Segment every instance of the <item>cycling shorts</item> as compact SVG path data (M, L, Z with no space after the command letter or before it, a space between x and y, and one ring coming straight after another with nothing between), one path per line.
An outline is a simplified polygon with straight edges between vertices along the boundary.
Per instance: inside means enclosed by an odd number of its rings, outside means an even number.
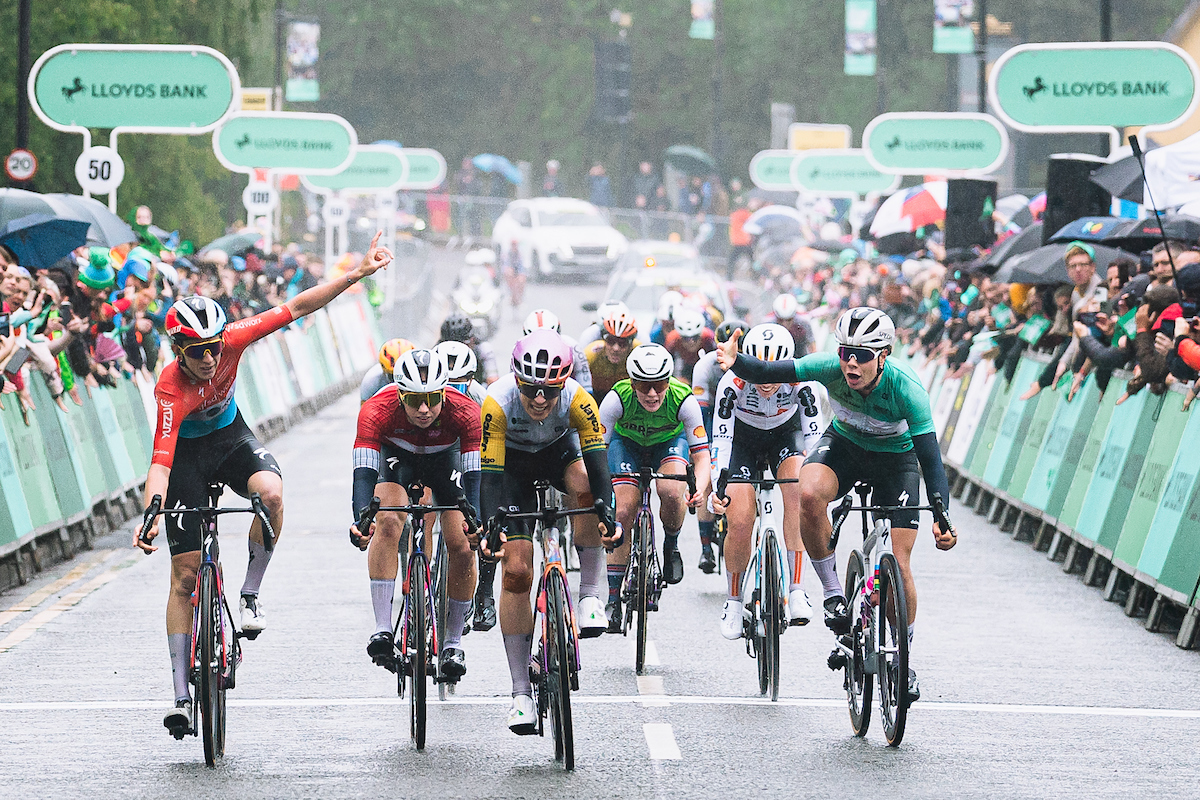
M269 471L282 475L275 459L250 430L239 411L232 423L209 434L195 438L179 438L164 504L165 509L181 507L195 508L208 506L208 485L220 482L244 498L249 496L248 481L256 472ZM164 516L161 526L166 532L171 556L199 551L201 547L201 522L198 514Z
M787 459L804 455L804 434L801 415L794 415L791 420L773 429L763 430L738 420L734 420L734 431L728 468L731 477L752 478L759 474L763 465L767 466L777 475L781 464Z
M504 507L525 512L538 510L535 483L539 481L547 481L557 490L566 495L565 472L571 464L582 459L581 451L572 436L564 436L534 453L507 448L504 472L502 502ZM507 536L509 540L532 540L532 522L527 520L507 523Z
M397 484L406 488L416 480L432 491L434 505L456 505L463 493L456 479L461 464L458 449L448 449L432 453L419 454L383 443L380 454L381 458L379 477L376 482ZM409 503L418 503L421 499L409 497Z
M613 435L607 449L608 462L613 484L638 486L637 479L615 477L617 473L625 473L638 472L643 465L659 470L664 463L674 462L686 465L691 464L688 440L686 433L682 433L675 439L649 446L642 446L618 434Z
M830 427L804 463L820 463L833 470L838 480L837 500L852 489L857 480L872 486L872 504L882 506L917 506L920 501L920 478L919 463L914 450L897 453L868 451L837 433ZM917 529L919 512L906 510L889 514L893 528Z

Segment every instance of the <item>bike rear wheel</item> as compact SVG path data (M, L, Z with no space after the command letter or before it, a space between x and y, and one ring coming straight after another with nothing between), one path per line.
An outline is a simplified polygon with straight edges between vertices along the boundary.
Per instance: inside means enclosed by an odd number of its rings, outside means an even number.
M569 612L566 583L561 574L551 570L547 586L548 642L547 672L545 676L548 686L556 760L561 760L566 771L574 770L574 759L573 723L570 700L571 680L574 656L569 633Z
M780 641L783 611L783 605L780 595L781 576L779 572L781 560L777 540L772 536L768 539L766 551L766 563L763 570L762 591L763 595L762 614L764 629L764 650L760 655L766 666L768 688L771 701L778 701L780 678Z
M225 732L225 699L222 675L223 669L222 659L223 649L221 618L221 600L215 568L209 565L201 566L198 581L198 599L196 613L200 614L199 635L199 687L202 736L206 763L212 767L223 757Z
M879 606L876 611L879 621L880 637L878 647L880 658L878 664L880 706L885 735L889 745L896 748L903 739L909 702L908 689L908 666L909 660L907 626L907 605L901 574L895 556L886 552L880 559Z
M852 618L851 639L852 654L847 659L844 682L852 728L856 736L863 737L867 733L871 718L871 705L873 686L873 676L865 671L868 631L864 629L859 605L865 568L862 555L856 550L850 554L845 581L845 594Z
M637 555L634 564L636 571L634 577L635 583L637 624L636 633L636 652L635 669L638 676L644 673L648 628L649 595L652 588L650 578L652 557L651 524L645 515L639 515L637 526L637 538L636 543Z
M418 750L424 749L426 734L426 698L428 653L427 649L428 639L428 591L424 561L418 557L412 564L406 607L407 619L405 650L410 680L409 692L410 702L410 735Z

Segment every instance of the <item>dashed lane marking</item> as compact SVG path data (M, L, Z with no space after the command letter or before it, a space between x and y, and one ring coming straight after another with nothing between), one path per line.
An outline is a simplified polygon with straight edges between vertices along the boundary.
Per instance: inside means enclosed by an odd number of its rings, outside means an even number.
M649 750L651 760L678 760L682 758L681 753L675 739L672 726L664 723L647 723L643 725L644 734Z
M670 703L666 696L662 676L652 675L641 675L636 677L637 685L642 704L646 706L668 706Z
M648 640L646 644L645 655L645 664L648 666L661 666L658 652L654 641Z
M49 597L61 591L82 578L98 563L108 557L114 551L105 549L96 551L60 578L37 590L0 613L0 625L4 625L21 614L33 610Z

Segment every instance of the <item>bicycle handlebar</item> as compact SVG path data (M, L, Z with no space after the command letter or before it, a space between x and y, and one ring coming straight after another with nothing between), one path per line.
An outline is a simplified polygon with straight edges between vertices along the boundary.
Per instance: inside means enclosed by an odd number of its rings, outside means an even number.
M488 548L493 554L501 548L500 530L506 520L541 520L545 527L553 527L560 518L592 514L596 514L597 518L611 532L615 527L606 502L598 498L590 508L567 509L559 507L549 507L539 511L523 512L512 512L501 507L497 508L497 512L487 523L487 540Z
M259 493L250 493L251 508L228 508L206 507L162 509L163 500L161 495L154 495L144 512L143 525L138 537L140 542L147 545L151 544L148 534L153 525L154 519L159 516L197 514L204 516L215 516L234 513L252 513L259 520L262 527L263 547L269 552L273 550L276 538L269 514Z
M650 467L645 467L639 472L612 473L610 478L630 478L637 479L641 488L645 491L651 480L663 480L686 481L688 489L689 497L696 494L697 488L693 464L688 464L684 475L654 472ZM689 505L688 510L690 514L695 514L697 510Z
M847 493L832 515L832 530L828 545L830 550L835 550L839 539L841 528L846 519L852 511L858 511L864 513L891 513L904 510L929 511L933 514L935 520L943 531L953 532L954 528L949 519L943 500L939 494L934 494L928 506L853 506L853 496Z
M360 515L355 526L359 532L360 539L356 540L353 531L349 532L351 543L362 549L360 541L364 531L368 531L379 512L391 512L415 514L419 516L428 513L438 513L448 511L460 511L463 515L468 524L468 534L473 535L479 532L480 526L475 514L474 509L465 497L461 497L456 505L433 505L415 504L396 506L382 506L380 499L376 495Z

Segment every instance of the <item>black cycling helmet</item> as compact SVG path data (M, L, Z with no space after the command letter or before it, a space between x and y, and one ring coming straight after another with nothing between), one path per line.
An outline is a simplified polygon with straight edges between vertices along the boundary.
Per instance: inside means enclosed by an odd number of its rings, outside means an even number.
M442 341L450 341L467 342L473 337L473 325L469 317L461 311L457 310L450 313L442 323L440 331L440 337Z
M742 337L751 327L748 322L740 319L730 319L721 323L717 328L715 332L715 336L718 343L722 343L726 342L731 338L735 330L739 330Z

